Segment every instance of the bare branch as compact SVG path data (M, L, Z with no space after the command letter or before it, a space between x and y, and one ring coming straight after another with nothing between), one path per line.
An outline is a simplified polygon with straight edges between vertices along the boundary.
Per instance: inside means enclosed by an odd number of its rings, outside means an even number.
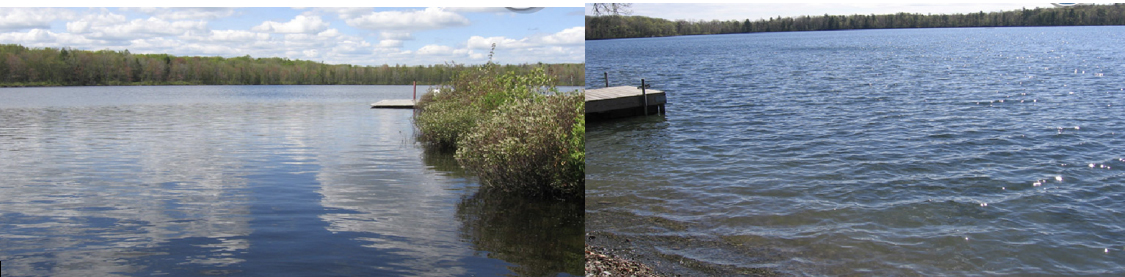
M595 16L606 15L629 15L633 13L629 8L631 7L631 3L593 3L593 11Z

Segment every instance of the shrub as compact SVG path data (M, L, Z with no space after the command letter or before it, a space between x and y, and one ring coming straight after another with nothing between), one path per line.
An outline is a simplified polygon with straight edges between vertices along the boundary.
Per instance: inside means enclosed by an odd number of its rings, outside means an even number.
M558 93L554 86L555 80L544 72L544 68L536 68L522 74L514 71L501 74L499 66L490 62L473 70L466 70L453 77L450 84L442 86L437 94L426 92L416 104L419 113L415 118L415 124L419 130L418 140L442 150L454 150L461 135L468 133L477 123L477 121L488 117L499 107L515 100L543 97L547 94Z
M569 93L546 97L520 99L499 107L489 118L483 120L459 141L455 158L464 168L477 174L486 187L505 191L568 198L584 196L584 93Z
M476 124L475 121L480 115L482 111L476 110L477 106L473 104L479 96L477 95L479 88L473 85L474 81L482 79L494 78L493 66L487 65L471 70L462 71L453 77L452 84L439 87L439 93L428 92L423 94L416 104L416 109L418 113L415 117L414 122L419 131L418 137L419 141L442 150L455 150L456 143L461 134L467 133ZM462 88L455 90L451 87Z
M415 123L418 128L426 131L420 132L419 139L428 143L440 150L454 150L456 146L456 142L460 137L460 135L466 133L476 124L475 119L478 114L471 106L465 106L455 102L437 102L427 106L428 112L419 113L415 118Z
M450 83L442 86L437 93L424 93L416 105L417 114L414 121L418 131L418 141L441 150L455 150L458 163L465 169L478 175L486 188L520 192L536 195L572 198L584 196L584 94L576 93L560 94L555 87L556 80L547 74L542 67L523 73L513 72L501 73L500 67L490 62L482 66L459 72Z
M583 191L584 194L584 181L585 149L584 145L585 137L585 124L584 107L585 99L584 94L579 94L581 100L575 109L577 115L571 131L569 153L569 159L568 163L576 167L567 173L574 175L566 178L577 180L582 183Z

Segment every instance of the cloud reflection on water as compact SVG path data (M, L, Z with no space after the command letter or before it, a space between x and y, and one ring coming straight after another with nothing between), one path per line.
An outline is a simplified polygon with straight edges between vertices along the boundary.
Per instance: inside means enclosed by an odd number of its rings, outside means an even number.
M192 237L212 238L216 243L200 246L211 249L207 255L193 257L183 262L222 267L241 261L231 256L248 248L249 242L233 238L249 234L246 200L232 192L245 188L245 180L228 172L239 166L225 157L225 153L208 139L168 139L159 135L162 129L192 123L191 117L170 117L180 119L164 126L118 120L123 117L142 116L156 111L145 108L127 109L103 108L16 110L0 111L0 126L20 126L5 130L6 136L0 143L5 155L0 161L0 173L6 178L0 188L0 235L4 244L5 275L110 275L141 271L145 267L129 262L138 257L169 254L157 248L173 240ZM148 137L132 136L138 131L154 134Z
M449 155L427 153L414 143L409 111L366 109L374 94L386 98L385 86L330 87L99 87L32 90L42 101L0 107L0 260L4 260L3 275L98 276L169 274L175 275L256 273L303 274L477 275L579 273L574 266L559 267L570 239L553 239L548 236L570 236L580 242L582 213L573 212L578 218L546 219L547 225L529 220L564 211L550 206L493 204L478 197L476 179L462 171ZM91 94L99 105L80 99ZM570 226L548 231L560 221ZM153 93L171 97L134 97ZM60 103L41 99L71 99Z

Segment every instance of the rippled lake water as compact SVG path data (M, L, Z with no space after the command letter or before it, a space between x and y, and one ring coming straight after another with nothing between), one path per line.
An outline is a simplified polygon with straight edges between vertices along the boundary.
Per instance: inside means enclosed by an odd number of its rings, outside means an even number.
M369 109L369 104L382 99L411 97L411 86L161 86L129 87L0 88L0 254L3 276L203 275L320 276L581 275L582 217L578 204L526 200L478 192L477 179L463 172L449 154L427 152L414 142L411 110Z
M1083 27L921 29L743 34L587 41L587 84L603 85L602 72L609 72L611 85L639 85L640 79L668 93L667 117L634 118L590 125L587 135L586 229L630 237L668 262L690 265L686 272L713 267L734 273L757 267L796 275L976 275L980 274L1125 275L1125 46L1125 27Z

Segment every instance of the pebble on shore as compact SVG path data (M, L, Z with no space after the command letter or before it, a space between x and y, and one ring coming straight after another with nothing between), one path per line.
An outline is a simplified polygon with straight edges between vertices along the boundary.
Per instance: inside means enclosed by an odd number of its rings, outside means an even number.
M602 276L660 276L648 266L632 261L605 255L596 252L593 247L587 245L585 248L585 273L587 277Z

